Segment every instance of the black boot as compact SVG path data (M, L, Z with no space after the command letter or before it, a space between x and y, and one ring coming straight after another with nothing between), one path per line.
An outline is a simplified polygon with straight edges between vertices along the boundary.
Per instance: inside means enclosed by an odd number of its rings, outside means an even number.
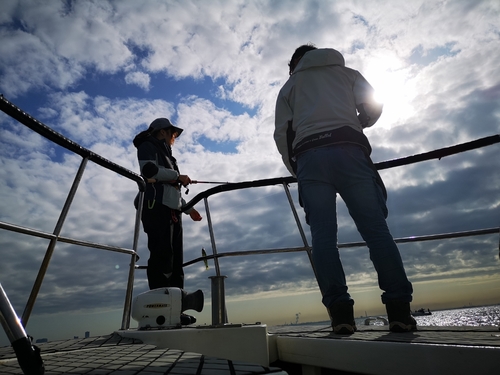
M386 304L386 310L388 315L389 325L389 330L392 332L408 332L417 330L416 321L411 314L411 311L409 302L395 301L388 301Z
M357 329L354 318L353 306L353 302L340 302L334 304L329 307L330 315L331 315L333 332L337 334L353 334Z

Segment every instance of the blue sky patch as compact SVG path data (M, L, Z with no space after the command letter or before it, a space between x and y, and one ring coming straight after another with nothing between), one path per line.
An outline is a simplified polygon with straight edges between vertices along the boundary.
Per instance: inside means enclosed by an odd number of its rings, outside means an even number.
M458 54L461 51L459 50L452 51L455 43L448 43L443 46L436 47L428 50L423 49L422 45L420 45L412 51L412 54L409 59L410 63L414 64L423 65L423 66L428 65L436 61L441 57L452 57Z
M220 152L226 154L235 154L238 152L236 148L238 146L239 142L234 141L230 141L218 142L210 139L203 135L197 139L198 143L202 145L206 150L213 152Z
M147 91L139 87L135 84L127 84L125 81L125 73L111 74L99 73L95 72L91 73L75 87L73 91L83 91L92 97L99 96L103 96L111 98L120 98L161 99L173 103L178 103L181 98L193 96L210 100L218 107L229 111L236 116L247 113L251 116L256 114L257 109L248 107L233 101L220 98L217 94L219 86L229 87L224 79L219 79L213 80L207 77L200 79L187 78L181 79L177 79L167 76L163 73L149 74L150 80L150 89Z

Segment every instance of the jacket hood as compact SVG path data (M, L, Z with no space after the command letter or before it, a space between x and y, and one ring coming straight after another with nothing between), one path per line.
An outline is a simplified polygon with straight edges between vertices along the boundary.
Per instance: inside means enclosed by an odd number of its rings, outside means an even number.
M302 57L294 71L293 75L294 74L299 71L304 70L309 68L332 65L336 65L345 66L345 61L341 53L334 49L328 48L323 49L318 49L309 51Z
M137 148L143 143L147 141L161 146L164 142L163 142L152 136L150 134L148 131L144 131L138 134L137 134L133 140L133 145Z

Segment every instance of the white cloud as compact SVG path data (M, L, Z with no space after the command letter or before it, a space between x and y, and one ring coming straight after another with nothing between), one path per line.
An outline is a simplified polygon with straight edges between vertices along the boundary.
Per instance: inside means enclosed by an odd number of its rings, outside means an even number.
M150 76L147 74L140 72L130 72L132 73L128 73L125 77L125 82L128 84L134 84L140 87L146 91L149 91L150 85Z
M175 111L173 104L160 100L114 99L98 96L93 98L84 92L75 92L68 94L59 93L52 95L49 103L50 107L41 108L44 114L55 111L59 114L57 118L50 123L64 135L86 147L90 147L97 142L109 142L130 144L134 135L147 128L154 119L160 117L171 117Z
M0 29L0 38L2 42L0 45L0 63L1 69L0 73L1 81L0 86L3 92L11 97L26 93L30 90L36 90L43 89L49 86L59 89L63 89L73 84L80 79L81 79L84 73L83 67L79 64L72 64L67 61L61 56L55 54L44 45L37 36L20 30L12 31L13 30Z

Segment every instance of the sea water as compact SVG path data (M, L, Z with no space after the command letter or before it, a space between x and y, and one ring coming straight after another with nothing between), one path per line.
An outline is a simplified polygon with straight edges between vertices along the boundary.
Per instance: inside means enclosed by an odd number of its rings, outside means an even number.
M467 307L445 310L432 311L432 315L420 316L416 316L417 325L422 326L500 326L500 304L499 305ZM363 325L367 317L361 317L356 319L357 325ZM375 325L382 325L384 324L383 320L375 320L369 323ZM380 316L384 318L388 316Z
M432 315L415 317L418 325L423 326L500 326L500 305L496 305L492 306L466 307L457 309L433 311Z

